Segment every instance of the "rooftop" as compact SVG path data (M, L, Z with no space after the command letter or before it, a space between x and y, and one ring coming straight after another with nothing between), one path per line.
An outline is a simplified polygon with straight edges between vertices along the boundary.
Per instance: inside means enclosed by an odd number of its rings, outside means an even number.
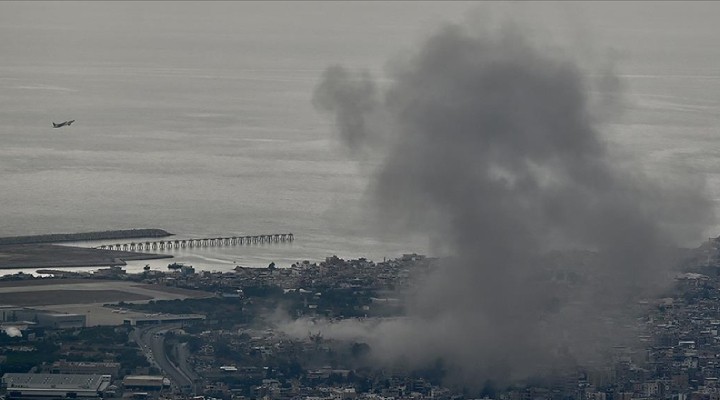
M83 389L90 390L99 390L103 383L109 381L109 376L105 375L69 374L39 374L17 373L6 373L2 379L7 388L51 389L74 390L79 390Z

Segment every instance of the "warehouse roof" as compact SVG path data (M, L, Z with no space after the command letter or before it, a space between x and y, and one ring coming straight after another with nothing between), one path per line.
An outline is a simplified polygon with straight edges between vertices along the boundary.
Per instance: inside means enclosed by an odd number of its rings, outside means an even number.
M2 379L4 385L9 389L17 389L21 388L34 389L50 389L73 390L101 390L101 386L110 380L109 376L105 375L94 374L90 375L86 374L39 374L17 373L6 373Z

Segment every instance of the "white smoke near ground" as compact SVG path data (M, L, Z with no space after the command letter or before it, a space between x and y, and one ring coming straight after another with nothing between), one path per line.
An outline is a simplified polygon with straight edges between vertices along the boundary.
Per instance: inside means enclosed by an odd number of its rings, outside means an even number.
M12 326L5 326L7 327L3 327L3 330L7 336L12 337L22 337L22 333L20 329L16 327Z
M477 34L454 24L432 35L410 58L394 63L389 84L381 87L365 72L355 73L339 65L328 68L315 90L315 107L334 116L339 136L359 162L383 160L369 187L377 220L396 234L422 233L449 255L440 267L418 280L406 295L407 317L387 320L295 321L283 323L281 328L300 337L319 330L325 337L367 342L377 362L420 367L442 358L458 382L481 385L487 378L509 383L568 366L598 361L605 349L633 342L637 299L655 294L669 283L677 243L698 238L714 216L701 179L677 184L649 178L635 160L619 158L600 133L603 116L616 105L622 85L611 73L600 82L614 91L597 102L589 102L592 88L573 59L530 43L518 27ZM555 279L545 261L554 249L589 251L561 266L569 278Z

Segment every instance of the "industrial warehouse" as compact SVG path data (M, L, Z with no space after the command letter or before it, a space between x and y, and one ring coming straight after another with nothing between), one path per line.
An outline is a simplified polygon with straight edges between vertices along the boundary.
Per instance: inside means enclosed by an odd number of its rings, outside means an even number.
M17 373L6 373L2 378L2 384L7 392L6 398L14 400L25 399L77 398L90 399L97 399L103 397L103 393L111 385L111 376L95 374L39 374Z
M53 311L32 309L32 308L9 306L0 306L0 321L6 326L8 322L13 325L31 325L39 327L44 327L56 329L81 328L86 326L86 316L81 314L62 313Z

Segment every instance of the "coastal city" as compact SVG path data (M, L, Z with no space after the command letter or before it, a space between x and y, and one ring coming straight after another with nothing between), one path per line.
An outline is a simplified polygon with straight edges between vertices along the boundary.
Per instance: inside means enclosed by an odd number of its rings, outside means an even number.
M490 380L471 387L453 384L452 372L441 360L422 369L376 364L367 343L326 337L321 325L298 334L282 327L283 320L330 321L400 318L404 313L403 290L412 286L415 278L438 266L438 260L413 253L379 263L364 259L344 260L334 256L320 262L301 261L281 268L270 262L267 268L236 267L232 272L196 271L192 266L170 262L167 271L149 270L130 275L119 265L88 272L50 270L48 278L22 273L7 275L0 280L1 313L4 335L0 335L0 366L4 395L6 399L67 398L334 400L356 399L399 400L493 398L511 400L537 399L620 400L643 399L720 399L720 239L712 239L689 253L683 272L678 270L674 287L665 297L643 300L644 314L638 321L637 346L615 348L607 362L594 365L575 365L549 378L503 386Z
M720 1L614 1L9 1L0 1L0 277L0 400L720 400Z

